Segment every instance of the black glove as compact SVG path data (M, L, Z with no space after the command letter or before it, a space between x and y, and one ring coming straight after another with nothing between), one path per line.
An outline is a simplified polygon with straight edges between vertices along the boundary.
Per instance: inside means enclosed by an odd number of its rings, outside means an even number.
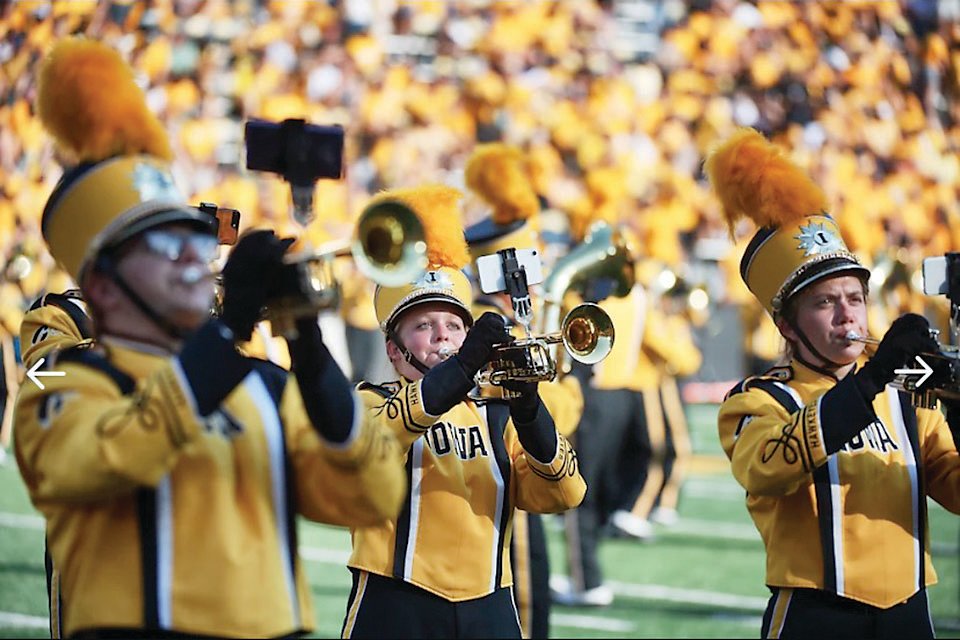
M510 412L515 422L531 423L535 420L540 402L538 391L538 382L504 381L501 386L514 393L514 397L507 398L510 408Z
M441 415L460 402L473 387L475 374L490 360L493 345L513 339L506 330L503 316L486 311L476 322L467 334L459 350L458 354L431 368L424 376L422 387L424 409L430 414L436 416Z
M920 315L909 313L896 319L883 337L874 355L856 375L855 379L858 387L868 401L872 400L883 388L888 383L894 379L896 369L912 364L915 356L924 353L937 353L939 349L937 342L930 334L928 320Z
M249 340L270 292L274 288L283 268L283 257L288 247L295 241L291 238L280 239L270 230L258 230L244 234L232 251L223 270L223 307L221 319L233 332L237 339L242 341Z
M468 332L455 358L469 378L473 378L476 374L490 359L493 345L511 341L512 337L507 330L503 316L492 312L484 312Z

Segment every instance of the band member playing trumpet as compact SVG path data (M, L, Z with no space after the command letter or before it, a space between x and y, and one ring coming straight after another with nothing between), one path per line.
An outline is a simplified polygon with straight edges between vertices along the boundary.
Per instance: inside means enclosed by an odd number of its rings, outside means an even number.
M522 339L522 328L515 320L510 296L505 293L480 294L476 259L503 249L538 249L538 216L540 204L524 165L524 156L518 148L500 143L478 145L466 162L465 182L490 208L490 214L467 228L465 234L469 249L477 295L473 309L477 316L488 310L504 315L511 326L511 334ZM549 638L550 595L549 582L550 570L544 526L540 515L517 509L514 514L514 525L511 548L515 599L524 638ZM583 410L583 396L578 379L574 376L559 373L557 379L539 386L541 397L554 419L558 432L568 438L575 431ZM534 308L541 309L541 301L530 291Z
M411 208L425 224L429 270L415 282L400 286L378 286L375 296L376 314L386 338L386 350L400 380L384 385L360 384L361 395L371 416L396 434L405 450L409 489L401 514L386 525L353 529L353 552L348 563L353 574L353 586L342 632L344 638L520 638L520 632L511 586L510 542L514 507L541 513L561 512L576 506L586 492L573 449L556 428L533 383L512 384L516 398L479 402L468 398L478 372L492 359L495 345L510 341L502 316L487 312L473 322L471 285L460 269L469 259L460 221L459 191L440 185L384 192L378 198L397 200Z
M49 551L60 578L64 637L288 637L313 630L312 601L297 547L296 516L343 526L380 523L398 512L405 488L397 440L366 417L351 387L324 346L317 327L304 323L290 345L296 375L238 353L235 342L248 338L280 270L287 243L265 230L242 238L224 267L224 299L221 319L210 318L215 282L209 264L218 245L212 216L186 204L173 182L169 142L119 53L96 41L73 37L57 44L41 65L37 107L44 125L78 164L66 170L43 210L42 232L52 254L82 289L96 340L89 349L64 349L55 364L60 375L20 387L14 443L19 469L33 504L45 516Z
M743 129L719 147L707 159L705 169L731 226L742 216L751 217L761 227L747 247L740 272L750 290L776 322L788 345L784 365L741 382L730 391L719 412L719 435L734 475L747 492L746 505L763 539L767 555L766 582L772 593L762 623L762 637L934 637L926 588L937 581L930 555L926 498L931 497L953 513L960 513L960 456L941 411L913 407L909 396L890 385L898 369L909 365L918 354L938 352L925 318L911 313L895 319L869 359L864 356L869 271L847 250L835 221L826 212L826 196L813 181L754 129Z

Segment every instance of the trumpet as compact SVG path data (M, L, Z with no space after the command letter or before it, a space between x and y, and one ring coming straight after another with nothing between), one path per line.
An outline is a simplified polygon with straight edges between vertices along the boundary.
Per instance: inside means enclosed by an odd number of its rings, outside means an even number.
M867 336L862 336L855 332L851 330L845 334L845 339L849 342L860 342L865 344L876 345L880 344L880 340Z
M913 407L930 409L937 408L938 398L960 399L960 346L946 345L938 342L938 353L923 353L919 356L933 372L927 377L923 378L924 384L918 385L919 378L915 374L897 373L890 384L893 388L910 394ZM868 336L862 336L850 330L845 336L848 341L876 345L881 341ZM940 333L937 329L929 329L931 337L937 340Z
M353 239L285 257L285 265L276 293L268 299L265 317L275 324L288 325L294 318L314 316L321 310L337 308L340 301L340 287L333 270L333 263L336 258L351 256L361 273L382 286L395 286L415 280L424 270L427 264L425 234L422 224L414 212L400 201L382 200L370 205L362 212Z
M501 386L505 382L545 382L554 380L557 375L557 362L551 354L550 345L561 344L572 359L587 364L594 364L604 359L611 351L614 341L615 333L612 321L607 313L594 303L583 303L571 310L565 317L559 331L551 333L494 345L491 360L477 375L476 382L478 387ZM439 354L443 359L455 355L456 349L441 349Z

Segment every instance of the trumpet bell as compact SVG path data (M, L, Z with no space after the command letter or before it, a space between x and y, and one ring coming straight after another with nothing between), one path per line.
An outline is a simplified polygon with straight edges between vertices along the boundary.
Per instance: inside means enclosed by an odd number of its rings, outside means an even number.
M594 303L583 303L571 310L564 319L560 332L565 349L574 360L588 365L600 362L611 352L614 342L615 332L612 320L604 310Z
M414 212L400 201L384 200L368 206L360 216L351 248L351 252L358 269L365 275L382 286L393 287L415 281L427 266L425 233L422 224Z

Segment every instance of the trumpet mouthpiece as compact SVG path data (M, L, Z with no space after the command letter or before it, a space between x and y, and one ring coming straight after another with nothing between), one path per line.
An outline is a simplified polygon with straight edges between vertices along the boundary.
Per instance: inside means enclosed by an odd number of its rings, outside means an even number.
M208 270L198 266L192 265L183 270L180 279L183 284L195 284L207 278L212 278L213 274Z
M846 333L845 338L848 342L861 342L867 344L878 344L880 340L866 336L862 336L854 331L850 331Z

